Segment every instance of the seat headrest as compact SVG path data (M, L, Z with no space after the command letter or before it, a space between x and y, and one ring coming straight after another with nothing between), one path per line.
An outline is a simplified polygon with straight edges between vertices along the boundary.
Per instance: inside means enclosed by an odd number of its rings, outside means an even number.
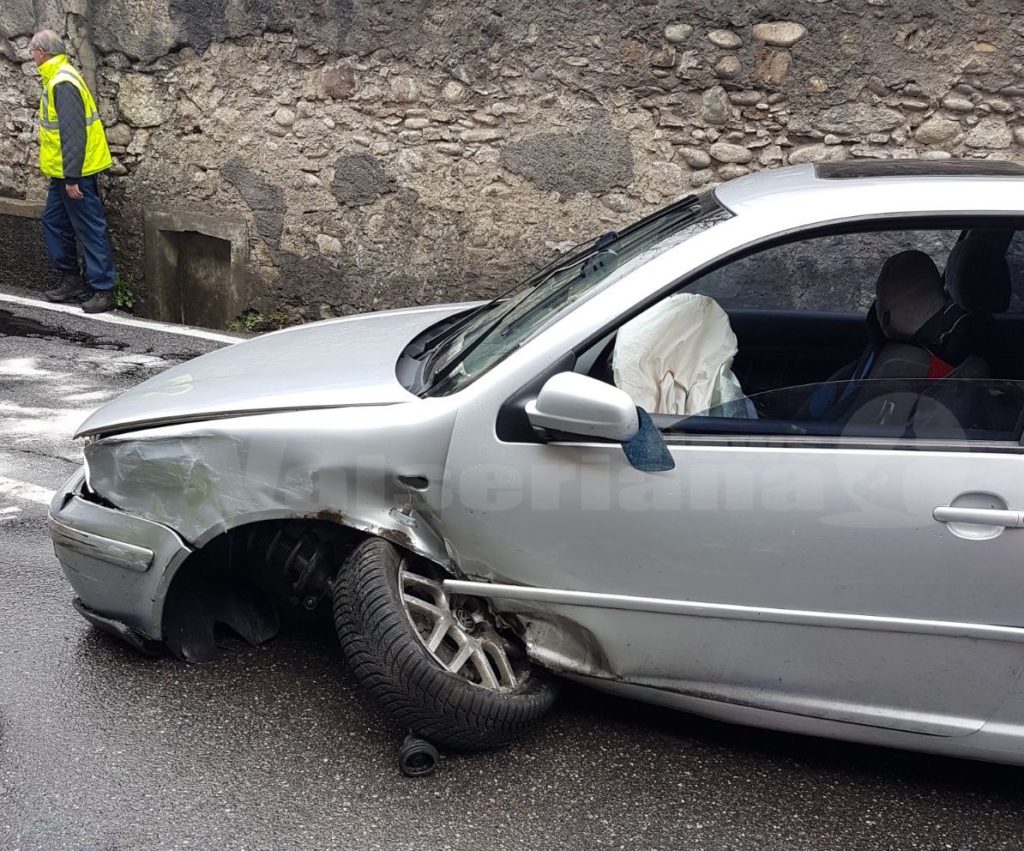
M906 340L911 338L934 316L943 309L947 301L940 274L933 260L926 253L916 250L908 250L897 254L887 259L880 273L876 286L876 311L878 320L884 336L891 340Z
M1006 258L1006 250L1014 231L971 231L953 247L945 266L945 286L951 298L962 308L973 313L1002 313L1009 307L1012 291L1010 270Z

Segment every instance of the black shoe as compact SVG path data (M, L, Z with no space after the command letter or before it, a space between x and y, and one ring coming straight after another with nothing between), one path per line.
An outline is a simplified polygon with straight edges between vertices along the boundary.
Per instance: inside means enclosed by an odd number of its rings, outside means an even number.
M61 303L82 301L90 297L93 291L85 283L79 275L62 274L60 286L44 292L44 296L48 301Z
M113 309L114 305L113 294L112 290L99 290L93 292L92 296L82 303L82 308L83 312L89 314L104 312Z

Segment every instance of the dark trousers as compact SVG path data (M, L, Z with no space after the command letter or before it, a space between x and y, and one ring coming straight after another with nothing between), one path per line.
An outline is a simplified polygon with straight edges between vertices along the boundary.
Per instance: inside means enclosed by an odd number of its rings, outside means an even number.
M81 245L85 263L85 280L95 290L111 290L114 284L115 270L108 235L108 229L96 175L71 181L78 184L83 196L82 200L74 200L66 194L64 179L51 179L45 208L42 219L44 240L47 252L55 267L63 274L81 275L76 242Z

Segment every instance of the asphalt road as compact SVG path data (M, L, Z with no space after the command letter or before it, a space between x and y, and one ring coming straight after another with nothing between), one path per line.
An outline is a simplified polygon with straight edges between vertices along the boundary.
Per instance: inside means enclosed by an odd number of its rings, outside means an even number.
M34 324L32 310L7 311L0 306L0 851L39 849L423 849L649 848L654 849L1019 849L1024 847L1024 776L1019 769L909 754L731 727L567 688L554 712L528 739L507 751L475 756L447 756L436 776L418 781L401 778L395 760L399 735L363 700L329 635L289 635L260 648L239 648L211 666L191 666L169 659L147 659L90 627L71 610L71 597L44 532L45 498L75 467L81 451L67 436L89 409L167 365L213 347L197 340L58 317L56 330Z

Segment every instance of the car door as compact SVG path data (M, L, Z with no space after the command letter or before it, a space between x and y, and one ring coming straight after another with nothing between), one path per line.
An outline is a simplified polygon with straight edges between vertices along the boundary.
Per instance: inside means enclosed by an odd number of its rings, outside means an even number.
M547 607L495 600L497 608L523 612L536 623L531 639L536 657L565 670L647 685L686 695L827 719L940 735L960 735L979 729L1017 679L1024 650L1024 587L1020 573L1024 533L1012 510L1024 510L1024 459L1016 442L977 444L969 439L876 441L842 436L818 442L757 434L664 434L676 468L647 474L632 468L618 445L579 440L506 440L491 427L481 448L482 422L469 415L457 423L448 464L452 483L443 517L446 536L460 564L469 575L560 592ZM977 508L1006 513L970 515Z

